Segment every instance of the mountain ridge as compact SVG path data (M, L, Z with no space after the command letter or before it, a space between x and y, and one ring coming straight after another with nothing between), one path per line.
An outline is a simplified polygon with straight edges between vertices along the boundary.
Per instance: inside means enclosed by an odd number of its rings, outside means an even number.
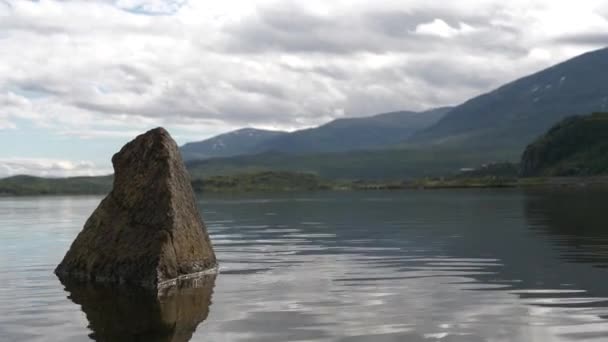
M340 152L389 148L429 148L445 146L467 150L473 149L507 154L497 155L496 159L503 159L508 156L521 154L528 144L543 134L553 125L568 116L575 114L581 115L608 110L608 47L582 54L507 83L495 89L472 98L454 107L439 108L421 112L403 111L379 114L367 117L337 119L317 127L270 136L266 139L246 143L247 148L241 148L238 153L208 154L199 154L189 160L259 154L265 152L278 152L296 154ZM422 113L426 113L428 121L419 122Z
M187 143L180 147L181 152L184 160L189 160L206 159L218 157L227 157L251 153L253 148L258 144L266 140L288 133L283 131L266 130L253 128L244 128L221 134L202 141L192 142Z
M411 143L423 145L459 144L467 148L483 146L483 148L507 147L523 150L527 144L540 135L561 119L574 114L587 114L608 109L608 47L585 53L526 76L517 79L491 91L472 98L457 106L435 124L417 133L410 139Z
M416 132L433 124L449 111L452 107L440 107L419 112L411 111L400 111L377 114L373 116L337 119L317 127L293 132L267 141L260 146L257 152L270 151L276 151L295 154L312 153L345 152L349 151L387 148L405 141Z
M382 148L401 143L417 131L429 126L438 120L449 111L452 107L441 107L419 112L411 111L399 111L377 114L372 116L336 119L316 127L289 132L262 130L251 128L246 128L222 134L202 141L187 143L181 147L183 158L188 161L256 154L265 152L302 153L320 153Z

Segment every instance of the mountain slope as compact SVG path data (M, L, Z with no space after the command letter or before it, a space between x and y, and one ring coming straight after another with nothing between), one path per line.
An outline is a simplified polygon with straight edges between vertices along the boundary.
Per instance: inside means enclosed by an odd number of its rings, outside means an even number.
M254 154L270 151L278 151L288 153L313 153L334 152L388 147L402 142L416 132L428 127L436 122L452 108L443 107L421 112L402 111L382 114L369 117L337 119L319 127L296 131L291 133L247 128L219 135L203 141L188 143L181 147L182 156L186 161Z
M194 161L187 163L187 167L193 179L221 175L231 175L245 173L253 173L267 171L285 171L315 174L324 179L357 180L397 180L414 179L423 177L447 176L459 173L462 168L472 168L485 163L494 163L503 161L495 158L495 152L466 151L447 148L412 149L395 149L352 151L332 153L302 154L298 155L270 152L254 155L249 155ZM517 156L508 156L516 160Z
M456 107L434 125L423 131L416 134L410 141L414 143L423 144L447 145L489 149L500 147L523 150L526 144L543 133L558 121L573 114L584 114L608 109L608 48L584 54L529 76L517 80L486 94L474 98Z
M522 176L588 176L608 173L608 113L595 113L590 116L580 116L567 118L550 129L548 133L538 139L527 147L522 157L521 166Z
M391 146L402 142L418 131L427 128L436 122L452 108L444 107L422 112L403 111L381 114L369 117L338 119L316 128L302 130L270 139L260 144L257 149L258 152L271 151L278 151L288 153L313 153L338 152L355 150L372 149Z
M259 144L276 137L286 134L287 132L264 130L249 128L242 129L219 135L203 141L188 143L182 146L180 149L184 160L195 160L212 158L217 157L227 157L251 153Z

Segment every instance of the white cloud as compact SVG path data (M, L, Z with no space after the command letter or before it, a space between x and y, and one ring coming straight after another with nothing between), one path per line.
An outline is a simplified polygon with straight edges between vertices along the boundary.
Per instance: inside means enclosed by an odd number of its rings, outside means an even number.
M598 39L575 43L577 35L608 31L605 3L591 0L574 4L551 1L464 1L441 3L420 0L400 1L261 1L227 0L219 2L142 0L99 1L0 1L0 51L4 51L0 66L0 127L7 128L24 119L35 125L79 137L120 135L159 125L201 133L200 138L241 126L291 129L319 124L339 116L359 116L400 109L418 109L457 103L506 82L601 45ZM569 41L558 41L567 34Z
M100 169L94 163L86 161L76 161L49 159L23 158L0 158L0 178L16 175L22 175L24 174L43 177L61 177L84 176L94 176L111 174L113 171L109 169Z
M460 34L464 34L473 32L474 28L464 23L459 23L459 27L455 28L451 26L444 21L440 19L434 19L432 22L420 24L416 27L415 32L419 34L425 35L438 36L444 38L449 38Z
M174 13L178 11L183 5L187 1L183 0L116 0L115 3L117 7L138 13L145 14L163 14L165 15Z
M13 129L17 128L15 124L11 122L6 120L0 119L0 130Z

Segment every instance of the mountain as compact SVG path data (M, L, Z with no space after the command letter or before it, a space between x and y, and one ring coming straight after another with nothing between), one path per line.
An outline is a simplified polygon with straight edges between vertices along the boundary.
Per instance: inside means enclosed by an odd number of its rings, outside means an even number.
M418 131L426 128L435 123L449 111L451 107L443 107L422 112L402 111L381 114L369 117L337 119L321 126L314 128L302 130L279 136L261 143L256 149L258 152L271 151L277 151L287 153L314 153L337 152L382 148L401 143Z
M209 139L197 142L187 143L181 147L182 156L184 160L194 160L233 156L252 153L258 145L268 140L287 134L287 132L256 129L252 128L246 128L219 135Z
M438 145L461 146L466 148L503 149L523 150L528 143L543 133L558 121L573 114L586 114L596 111L604 111L608 109L608 48L584 54L534 74L517 80L488 93L471 99L456 107L435 124L413 136L409 142L420 145Z
M334 180L408 180L426 177L448 176L459 173L461 169L472 168L487 163L497 163L505 160L495 158L495 151L467 151L444 147L440 148L416 149L391 149L369 150L323 153L292 154L269 152L253 155L248 155L192 161L187 163L187 167L193 179L222 175L236 175L244 173L254 173L268 171L283 171L315 174L323 179ZM510 156L512 160L518 157Z
M389 147L401 143L418 131L428 127L436 122L452 108L443 107L421 112L403 111L380 114L368 117L338 119L318 127L296 131L291 133L247 128L220 135L203 141L188 143L181 147L182 157L186 160L202 160L211 158L255 154L271 151L289 153L314 153L335 152Z
M541 71L514 81L485 94L473 98L454 108L440 108L420 113L405 111L382 114L370 117L339 119L318 127L289 133L262 131L247 129L226 134L202 142L186 144L182 149L185 159L190 160L263 153L271 151L292 154L312 154L388 148L423 149L435 148L444 149L479 150L485 153L495 153L494 160L504 160L521 154L527 144L545 132L553 125L568 116L608 110L608 47L581 55ZM252 132L253 138L241 137Z
M590 116L578 116L565 119L553 127L545 134L527 147L522 157L521 166L521 175L526 176L586 176L604 174L608 174L608 113L595 113Z

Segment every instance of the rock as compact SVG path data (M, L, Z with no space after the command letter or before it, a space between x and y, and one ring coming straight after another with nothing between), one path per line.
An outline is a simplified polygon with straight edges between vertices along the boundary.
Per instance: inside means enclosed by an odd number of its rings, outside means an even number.
M154 288L158 288L176 278L205 271L216 267L216 258L204 224L198 211L189 176L182 161L177 145L164 128L156 128L139 136L124 146L112 159L115 173L113 188L89 218L55 272L61 278L75 278L86 281L131 284Z

